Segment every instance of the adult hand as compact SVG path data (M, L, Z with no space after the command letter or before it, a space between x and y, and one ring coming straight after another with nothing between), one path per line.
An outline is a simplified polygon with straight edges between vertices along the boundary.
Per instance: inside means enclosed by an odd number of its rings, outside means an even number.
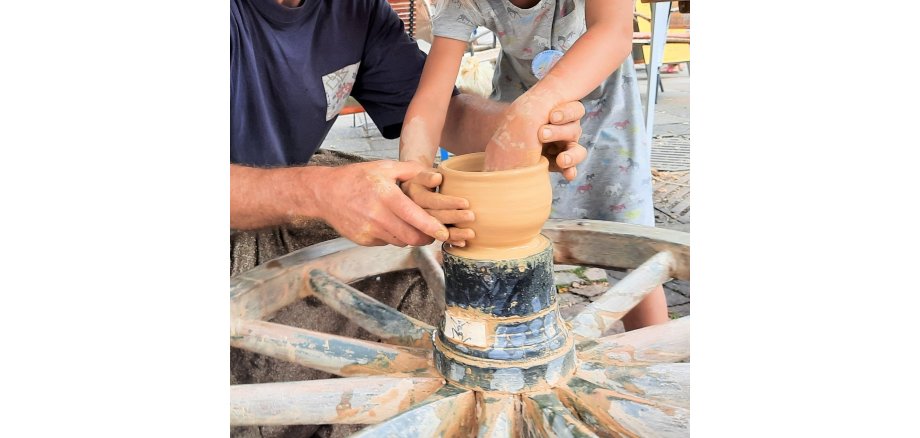
M540 129L539 134L540 141L544 143L543 154L548 158L550 165L550 171L561 172L564 178L571 181L576 177L577 173L576 165L582 162L587 157L587 151L585 147L581 146L578 142L582 132L580 121L585 114L585 107L579 100L559 105L550 112L550 124L543 125Z
M401 182L409 181L426 168L416 162L372 161L327 169L328 175L321 176L325 183L316 188L321 209L320 216L343 236L361 245L370 246L388 243L400 247L408 245L418 246L430 244L434 239L448 240L449 232L442 224L406 196L398 187Z

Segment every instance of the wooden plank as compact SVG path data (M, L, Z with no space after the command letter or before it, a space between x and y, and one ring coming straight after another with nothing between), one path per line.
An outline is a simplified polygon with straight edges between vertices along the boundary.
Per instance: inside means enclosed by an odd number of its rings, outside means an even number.
M590 304L571 320L573 334L578 338L586 338L593 339L601 336L605 331L609 329L646 296L650 292L670 279L672 273L675 269L677 262L673 255L669 252L660 252L631 272L613 286L598 299Z
M312 289L314 296L333 309L372 334L379 336L384 343L420 348L432 348L431 339L434 327L410 317L347 285L330 276L322 270L314 269L309 272L309 284Z
M618 366L622 367L684 361L688 360L690 356L690 315L663 324L646 327L628 332L583 342L577 346L578 358L582 361L601 363L605 366Z
M677 189L662 197L667 203L668 201L669 206L675 204L680 201L686 199L690 194L690 187L675 186Z
M350 377L345 378L292 382L238 385L230 386L230 426L253 425L342 424L375 424L402 412L434 393L444 384L444 380L439 378Z
M523 420L526 437L598 437L595 433L568 409L553 392L527 394L522 397L523 407Z
M586 424L600 436L640 438L651 437L689 437L689 409L660 401L664 397L656 393L655 398L638 393L639 387L634 391L612 390L580 378L576 377L569 380L567 385L555 388L560 398L570 409L577 411ZM689 379L684 379L684 374L680 374L678 378L658 382L661 388L678 381L678 387L671 392L689 392ZM688 364L665 364L659 366L690 365ZM654 387L648 384L645 388Z
M677 180L676 181L677 183L686 185L690 185L690 178L691 180L690 172L686 172L685 174L679 176Z
M655 185L659 185L655 190L654 194L654 198L661 200L666 200L674 197L674 194L679 191L682 187L675 185L671 185L664 182L660 182L656 181ZM665 189L662 191L658 190Z
M675 214L680 215L686 210L690 207L690 202L691 200L689 196L688 197L682 200L676 205L672 208L672 210Z
M547 221L542 230L543 234L553 241L554 249L554 262L573 265L634 269L659 252L666 251L671 252L677 261L676 269L671 273L672 277L689 281L689 233L659 228L596 220L558 220L552 219Z
M516 395L477 392L479 410L477 438L516 438L520 436L521 429L519 424L520 398Z
M471 436L476 423L474 416L475 402L475 397L472 391L456 387L448 384L441 388L436 393L409 410L386 421L364 429L350 438L403 437L409 438L426 437L462 437Z
M438 377L439 375L432 365L432 352L424 350L365 341L272 323L252 320L237 320L231 331L231 346L254 352L341 376L361 376L387 374L392 377L401 376L423 376Z

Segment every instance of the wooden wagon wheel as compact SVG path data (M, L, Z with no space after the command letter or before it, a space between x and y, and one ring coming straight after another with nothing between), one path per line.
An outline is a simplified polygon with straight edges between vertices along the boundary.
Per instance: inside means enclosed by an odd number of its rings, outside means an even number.
M477 371L490 370L481 376L451 361L455 351L443 346L445 322L437 328L407 316L346 285L367 277L400 270L419 269L435 299L445 300L445 274L438 260L443 256L437 243L422 248L360 247L342 238L305 248L262 265L231 280L231 346L342 376L334 379L231 386L230 425L369 424L355 436L469 436L492 437L543 436L688 436L689 410L689 316L660 325L605 337L601 335L654 288L672 278L689 280L689 233L601 221L549 220L542 232L552 243L552 260L559 263L634 270L569 322L560 320L553 290L552 300L543 313L548 333L573 345L569 368L552 367L558 362L544 361L539 374L521 374L521 368L507 368L493 356L483 358ZM281 308L312 295L383 341L377 343L297 328L263 321ZM559 335L549 326L559 322Z

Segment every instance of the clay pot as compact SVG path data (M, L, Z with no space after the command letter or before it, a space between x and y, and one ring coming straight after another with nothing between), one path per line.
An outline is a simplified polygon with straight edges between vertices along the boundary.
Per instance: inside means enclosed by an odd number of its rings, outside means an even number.
M548 169L548 160L543 156L535 166L492 172L482 172L486 153L472 153L451 158L440 165L439 170L443 177L440 193L467 199L476 218L473 222L455 224L460 228L472 228L476 236L467 242L466 247L453 247L448 249L452 254L475 259L499 260L525 257L538 253L549 244L547 239L539 234L551 211L552 191Z

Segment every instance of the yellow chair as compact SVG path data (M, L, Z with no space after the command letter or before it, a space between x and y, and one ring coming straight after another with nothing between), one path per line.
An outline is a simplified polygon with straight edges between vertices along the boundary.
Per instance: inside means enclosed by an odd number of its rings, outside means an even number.
M668 64L687 63L689 73L690 58L689 46L690 42L689 21L689 14L680 13L673 1L670 10L670 16L665 18L669 22L667 39L665 45L662 64ZM651 3L635 0L633 44L634 42L634 60L636 64L643 64L651 77L648 61L650 59L652 22L651 17ZM657 79L657 84L662 93L664 89L659 75ZM658 95L656 94L655 99L657 104Z
M686 62L690 62L690 35L689 14L679 12L675 2L673 2L669 19L668 37L663 56L663 64L670 64ZM650 3L645 3L640 0L635 1L635 25L637 30L634 34L634 43L641 44L643 60L650 59L651 17L651 10Z

